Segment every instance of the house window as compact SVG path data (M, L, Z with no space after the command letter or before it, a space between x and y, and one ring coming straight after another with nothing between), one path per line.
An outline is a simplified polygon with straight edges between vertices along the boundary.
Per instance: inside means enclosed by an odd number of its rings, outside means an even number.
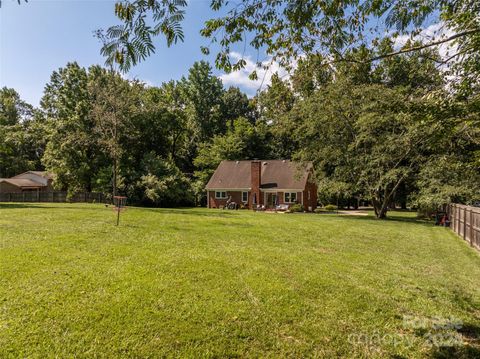
M215 194L215 198L218 199L226 199L227 197L227 193L224 191L216 191Z
M242 201L243 203L247 203L248 201L248 192L242 192Z
M297 201L297 193L295 192L285 192L284 195L284 202L287 203L293 203Z
M308 200L312 199L311 198L310 195L310 191L308 191Z

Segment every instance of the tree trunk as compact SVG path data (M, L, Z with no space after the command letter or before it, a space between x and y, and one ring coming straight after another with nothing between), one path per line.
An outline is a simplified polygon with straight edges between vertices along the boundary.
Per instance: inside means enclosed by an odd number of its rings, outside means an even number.
M114 198L117 194L117 161L118 160L114 159L113 164L113 173L112 190L113 196Z
M378 213L377 219L385 219L386 217L386 215L388 208L385 206L383 207L379 210L379 215Z
M382 201L381 199L376 198L372 198L372 202L374 209L375 215L377 219L385 219L388 209L388 205L387 207L386 201Z

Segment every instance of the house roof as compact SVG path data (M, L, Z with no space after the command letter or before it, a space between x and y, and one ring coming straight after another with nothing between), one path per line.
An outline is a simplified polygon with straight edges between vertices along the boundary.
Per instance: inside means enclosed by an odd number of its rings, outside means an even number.
M14 185L14 186L23 188L25 187L32 188L36 188L45 187L45 185L41 183L34 181L30 179L16 178L3 178L5 179L0 179L0 182L5 182Z
M29 171L22 173L11 178L20 178L26 174L30 174L29 173L42 177L46 179L54 179L53 174L49 173L45 171Z
M303 190L307 182L309 173L312 167L310 163L303 167L299 168L299 164L288 160L261 160L261 189L282 189ZM219 165L207 184L206 189L251 189L251 160L247 161L222 161Z

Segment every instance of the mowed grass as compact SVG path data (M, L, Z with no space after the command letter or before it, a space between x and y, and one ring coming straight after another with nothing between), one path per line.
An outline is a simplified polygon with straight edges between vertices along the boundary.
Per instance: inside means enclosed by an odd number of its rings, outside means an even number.
M130 208L122 214L120 226L114 227L115 213L101 205L72 204L0 204L0 357L57 358L110 357L340 357L475 357L479 355L480 311L480 255L447 229L414 220L413 214L396 212L389 221L379 221L369 217L354 217L318 214L275 214L199 209L152 209ZM457 340L455 347L429 346L428 334L452 334ZM434 327L440 320L457 322L454 328Z

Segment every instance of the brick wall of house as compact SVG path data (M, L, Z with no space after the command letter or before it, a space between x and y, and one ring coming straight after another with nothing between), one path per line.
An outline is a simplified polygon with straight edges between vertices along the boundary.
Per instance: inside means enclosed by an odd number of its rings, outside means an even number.
M208 198L209 208L221 208L226 205L229 196L232 196L231 201L235 202L240 205L242 202L242 191L226 191L227 193L227 198L223 199L216 199L215 196L215 191L208 191L207 196L208 194ZM250 200L250 195L249 198Z
M313 211L317 206L317 189L315 184L309 182L306 187L304 191L296 192L297 196L297 200L296 203L302 203L303 199L303 205L306 211L310 206ZM221 208L225 206L229 196L232 196L231 200L238 204L242 204L242 191L227 191L227 198L223 199L215 199L215 191L208 191L207 194L208 198L209 208ZM278 204L285 204L284 192L276 192L278 196ZM265 193L260 191L259 200L260 198L260 203L264 204L265 200ZM251 209L252 192L249 192L248 198L249 202L245 205ZM308 199L308 193L310 190L310 199ZM286 203L291 205L294 203Z
M304 202L304 209L308 211L310 206L312 211L317 207L317 187L315 183L311 182L307 182L307 184L304 191L303 190ZM310 192L310 199L308 199L308 192Z
M252 161L251 164L251 190L249 199L249 203L253 204L254 202L254 198L256 195L256 204L264 204L263 201L264 201L261 191L260 193L261 175L261 161Z

